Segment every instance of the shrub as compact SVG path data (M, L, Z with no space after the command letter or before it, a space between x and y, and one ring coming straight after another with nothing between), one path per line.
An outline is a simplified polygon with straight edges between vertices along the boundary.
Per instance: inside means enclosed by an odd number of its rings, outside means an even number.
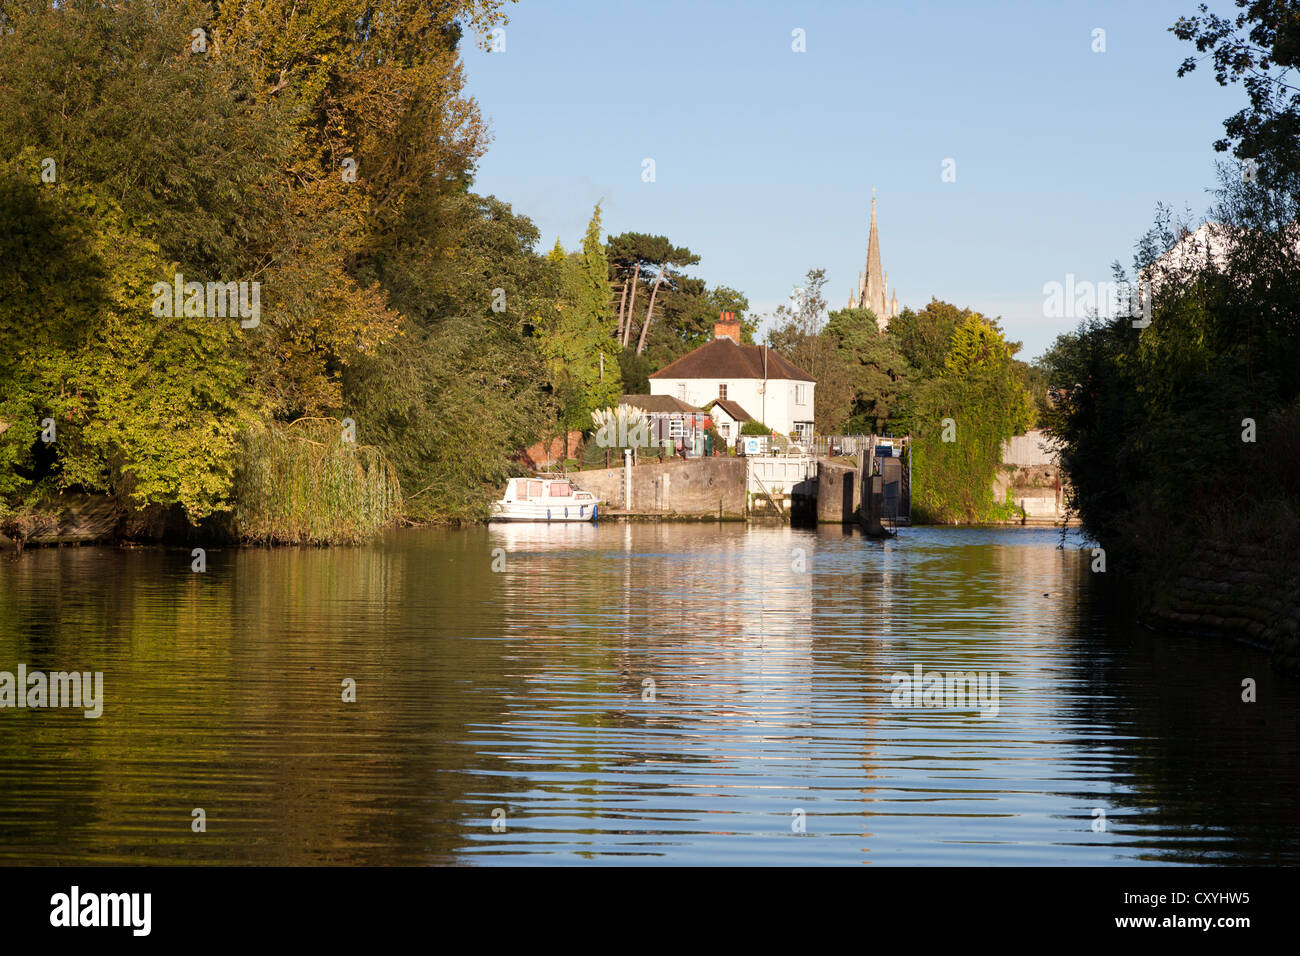
M402 497L395 468L376 447L342 441L343 426L334 419L302 419L289 426L256 426L244 435L243 452L236 475L235 531L243 540L260 543L293 544L361 543L394 522L400 512Z

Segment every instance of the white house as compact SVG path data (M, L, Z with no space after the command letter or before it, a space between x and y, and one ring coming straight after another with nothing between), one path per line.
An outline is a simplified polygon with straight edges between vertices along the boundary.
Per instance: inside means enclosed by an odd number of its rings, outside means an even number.
M739 427L737 410L766 425L775 432L810 440L814 433L814 379L767 346L740 345L740 324L734 313L722 313L715 325L715 336L712 340L649 376L650 394L671 396L692 406L703 407L721 398L736 406L728 416Z
M741 433L744 423L754 419L743 408L739 403L728 399L717 398L707 408L716 429L719 434L726 442L729 447L735 447L736 440Z

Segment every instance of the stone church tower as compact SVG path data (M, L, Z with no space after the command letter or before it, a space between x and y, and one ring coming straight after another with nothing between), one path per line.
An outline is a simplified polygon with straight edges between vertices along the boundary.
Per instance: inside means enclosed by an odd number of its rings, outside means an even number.
M851 292L848 303L849 308L869 309L875 314L880 331L884 331L890 319L897 316L898 310L896 290L891 301L887 303L887 273L882 271L876 212L876 199L873 195L872 202L868 249L865 274L860 273L856 291Z

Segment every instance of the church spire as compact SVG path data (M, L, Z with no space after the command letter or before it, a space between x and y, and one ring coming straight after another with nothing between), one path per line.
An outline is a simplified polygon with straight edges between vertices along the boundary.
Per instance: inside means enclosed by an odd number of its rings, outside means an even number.
M872 201L867 259L867 268L863 307L873 311L878 321L887 320L885 282L881 262L876 209L877 198L873 195Z
M897 296L895 290L892 304L886 302L889 293L887 273L882 270L877 219L875 189L873 188L866 270L859 274L857 290L850 298L850 308L870 309L874 314L881 332L887 327L889 320L897 315Z

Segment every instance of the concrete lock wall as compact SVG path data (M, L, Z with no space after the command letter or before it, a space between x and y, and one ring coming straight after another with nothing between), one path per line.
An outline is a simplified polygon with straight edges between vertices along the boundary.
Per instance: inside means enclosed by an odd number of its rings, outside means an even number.
M1013 499L1017 507L1021 508L1028 517L1057 519L1064 516L1064 510L1061 491L1049 489L1020 488L1013 488Z
M1020 466L1033 466L1054 465L1056 461L1056 454L1052 446L1048 443L1045 433L1042 429L1031 429L1023 435L1013 437L1002 445L1002 459L1004 464Z
M604 503L603 507L609 510L643 514L743 517L746 512L746 468L744 460L720 457L637 464L632 469L632 494L630 503L624 501L624 467L599 469L570 474L575 487L590 492Z
M1004 469L994 477L994 500L1000 503L1006 500L1009 492L1011 500L1028 518L1058 520L1065 517L1066 511L1064 482L1055 452L1041 429L1034 429L1003 443L1002 450Z
M823 460L818 462L817 489L817 523L842 524L856 523L859 519L862 487L858 468L845 464Z
M751 513L777 513L768 497L777 501L783 513L789 513L792 508L807 512L801 518L811 517L811 502L817 494L817 460L810 456L763 455L746 457L749 507Z

